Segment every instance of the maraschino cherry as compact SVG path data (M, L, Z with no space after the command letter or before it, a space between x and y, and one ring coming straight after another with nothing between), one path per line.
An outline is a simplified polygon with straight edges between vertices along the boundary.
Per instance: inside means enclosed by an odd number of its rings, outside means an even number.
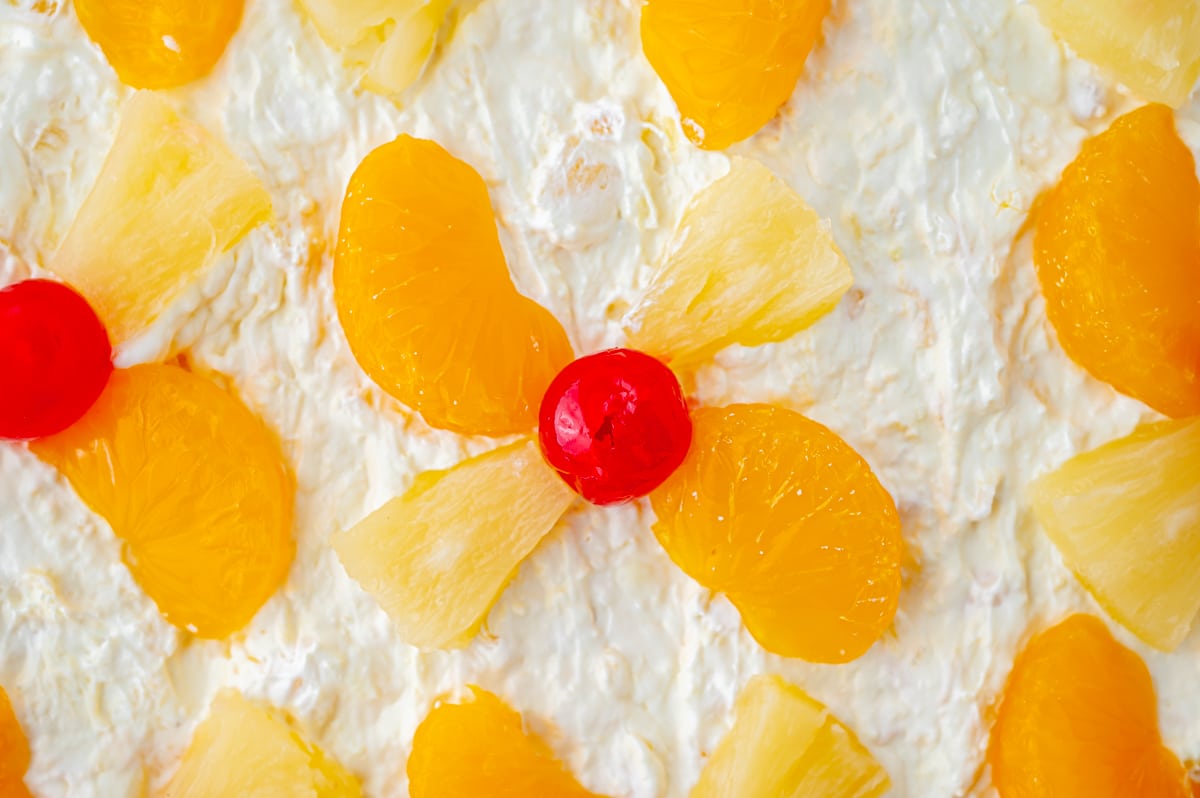
M84 415L104 389L112 372L111 347L106 330L86 300L67 285L46 280L28 280L0 289L0 439L33 439L52 435L65 429Z
M578 494L596 504L612 504L643 496L659 486L684 460L692 439L692 423L680 385L674 374L660 361L643 353L626 349L613 349L578 359L566 367L551 383L540 406L539 433L542 451L547 461Z

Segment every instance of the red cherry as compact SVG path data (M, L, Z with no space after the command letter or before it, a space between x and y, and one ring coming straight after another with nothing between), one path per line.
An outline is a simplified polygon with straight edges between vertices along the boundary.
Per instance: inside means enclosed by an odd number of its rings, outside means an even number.
M102 324L85 299L66 285L46 280L27 280L0 290L0 438L30 439L48 436L63 430L83 416L102 392L112 371L110 342Z
M613 349L578 359L566 367L551 383L541 404L539 434L542 451L547 461L577 493L595 504L613 504L648 494L674 472L688 452L692 436L692 423L680 385L674 374L663 363L643 353L626 349Z

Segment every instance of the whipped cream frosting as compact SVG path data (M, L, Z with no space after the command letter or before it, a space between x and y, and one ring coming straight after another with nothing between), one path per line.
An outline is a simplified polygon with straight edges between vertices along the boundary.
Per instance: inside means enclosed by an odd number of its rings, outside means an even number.
M801 410L842 434L865 456L898 503L910 551L895 628L858 662L834 667L767 656L745 631L734 608L678 572L654 540L647 503L600 509L579 504L526 562L476 640L463 651L421 653L401 643L382 611L345 573L326 541L408 487L415 476L498 445L432 429L373 385L356 365L336 320L329 273L343 189L359 160L400 132L436 139L486 178L516 285L557 315L580 353L622 343L620 321L646 282L690 196L728 169L727 155L698 151L683 136L673 102L640 53L637 0L487 0L461 17L424 78L398 102L357 90L355 80L289 0L248 0L244 24L212 77L169 94L188 113L224 135L272 192L277 220L253 233L118 357L122 366L185 354L197 370L220 372L279 435L297 477L296 559L289 581L243 632L226 642L195 641L167 624L120 563L119 542L58 476L20 445L0 443L0 675L34 748L28 786L46 798L135 798L165 784L216 690L227 686L289 710L317 743L362 778L368 796L406 797L405 765L414 730L437 697L478 683L520 710L590 790L624 798L682 798L732 720L732 702L753 674L780 673L832 707L890 772L893 798L994 796L983 762L991 712L1016 652L1028 635L1075 609L1098 612L1033 520L1024 494L1030 481L1072 455L1126 433L1153 413L1092 379L1065 357L1046 321L1021 226L1036 194L1053 183L1085 138L1137 103L1107 77L1063 51L1029 4L1013 0L838 0L791 104L757 136L730 151L765 161L827 219L857 278L841 307L809 331L777 346L728 349L686 381L701 402L771 401ZM61 0L8 0L0 6L0 284L42 274L99 171L128 94ZM1151 652L1118 628L1118 637L1145 657L1157 682L1165 740L1183 758L1200 756L1200 632L1170 656ZM1178 113L1183 138L1200 151L1200 97Z

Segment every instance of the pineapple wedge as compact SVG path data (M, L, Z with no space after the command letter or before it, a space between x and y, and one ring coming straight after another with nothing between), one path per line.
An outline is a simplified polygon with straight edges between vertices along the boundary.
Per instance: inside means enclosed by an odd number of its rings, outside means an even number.
M714 751L691 794L691 798L877 798L891 786L886 772L850 731L820 704L796 687L775 676L757 676L749 682L738 699L734 726Z
M1109 71L1144 100L1179 107L1186 102L1200 75L1200 5L1194 0L1033 0L1044 23L1080 56Z
M731 344L755 345L783 340L805 329L834 308L853 283L851 271L824 221L788 186L757 161L735 157L729 173L696 196L688 206L665 259L640 303L631 311L625 325L629 345L671 361L673 365L697 363Z
M343 798L360 798L363 794L359 782L339 764L304 739L281 713L252 703L236 692L224 691L214 700L209 715L197 728L179 769L163 793L164 798Z
M348 64L364 71L364 87L380 93L399 93L418 79L431 56L437 36L452 0L300 0L301 4L322 37L331 47L341 52Z
M448 471L422 473L407 493L391 501L350 530L334 537L333 545L348 574L377 599L407 643L426 650L465 646L475 636L487 613L522 562L563 515L576 496L545 462L534 439L529 438L464 462Z
M1036 516L1061 553L1066 564L1113 618L1155 649L1172 652L1185 639L1200 606L1200 419L1160 422L1140 428L1131 435L1079 456L1032 484L1031 499Z
M87 198L52 263L52 270L86 296L106 325L114 344L128 339L148 325L213 263L216 257L231 248L253 228L272 216L269 194L247 166L217 138L191 120L184 118L155 93L139 92L128 101L116 139L93 190Z

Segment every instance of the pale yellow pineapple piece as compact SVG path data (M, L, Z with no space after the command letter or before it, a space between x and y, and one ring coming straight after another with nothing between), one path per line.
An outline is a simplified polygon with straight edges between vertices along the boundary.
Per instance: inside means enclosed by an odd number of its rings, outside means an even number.
M163 798L350 798L362 798L362 790L358 780L318 748L305 740L282 713L249 701L237 692L223 691L213 702L209 715L197 728L179 769L162 794Z
M1178 107L1185 103L1200 76L1200 5L1194 0L1033 0L1044 23L1080 56L1109 71L1142 99Z
M735 723L711 756L690 798L877 798L891 786L886 772L850 731L823 706L796 687L775 676L757 676L747 684L737 702Z
M678 364L703 360L730 344L756 345L783 340L805 329L833 309L852 284L854 278L827 225L789 186L756 161L734 158L729 173L696 196L688 206L665 259L640 302L625 323L630 345Z
M575 496L559 476L544 463L535 441L529 438L464 462L450 470L421 474L407 493L391 501L350 530L335 537L332 543L348 573L381 604L405 641L424 650L465 646L479 629L488 612L523 561L564 514Z
M1035 513L1066 563L1109 614L1146 643L1163 651L1172 651L1186 638L1200 605L1200 419L1161 422L1140 428L1134 434L1076 457L1034 483L1030 492Z
M115 141L93 190L85 201L52 264L52 270L86 296L104 322L114 343L123 342L150 324L223 253L271 215L271 200L266 190L249 169L219 138L180 114L154 92L138 92L127 103Z
M396 93L404 90L420 76L431 56L437 36L452 0L299 0L326 42L341 53L350 65L364 70L364 85L369 89L382 93Z

